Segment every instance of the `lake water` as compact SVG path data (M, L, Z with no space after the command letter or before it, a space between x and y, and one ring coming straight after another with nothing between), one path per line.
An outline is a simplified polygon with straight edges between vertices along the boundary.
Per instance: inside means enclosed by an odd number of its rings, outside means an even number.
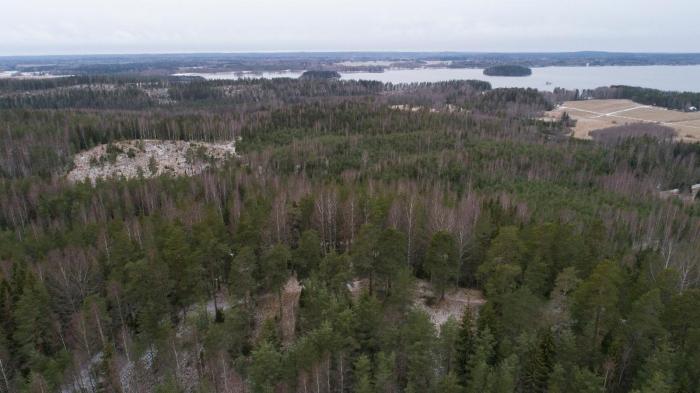
M482 69L425 68L415 69L389 69L382 73L356 72L347 72L341 73L343 80L374 80L393 83L434 82L461 79L476 79L490 82L494 88L505 87L527 87L550 91L557 87L572 89L587 89L618 84L654 88L662 90L700 92L700 65L693 66L614 66L592 67L551 67L533 68L531 77L493 77L484 75ZM237 79L243 77L262 77L266 78L285 77L297 78L302 72L287 71L283 72L248 73L180 74L201 76L210 79Z
M30 72L8 71L0 71L0 79L48 79L53 78L68 77L73 75L59 75L42 72Z
M173 76L198 76L210 80L234 80L246 78L263 78L267 79L278 78L297 78L302 75L303 71L291 71L269 72L262 72L244 71L242 72L230 72L208 73L178 73Z

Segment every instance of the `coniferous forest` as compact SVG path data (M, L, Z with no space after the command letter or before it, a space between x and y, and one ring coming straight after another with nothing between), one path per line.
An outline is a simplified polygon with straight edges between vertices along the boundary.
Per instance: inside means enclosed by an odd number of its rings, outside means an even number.
M689 197L691 185L700 183L700 146L647 136L606 143L572 139L568 134L569 120L543 121L540 115L557 103L557 95L525 89L492 89L488 83L475 81L396 85L317 78L231 81L120 75L0 81L0 392L103 392L108 393L233 392L325 393L700 392L700 204ZM120 161L118 142L163 140L196 143L235 142L236 153L186 177L157 171L164 163L154 154L138 175L74 181L67 178L77 154L105 145L105 156L89 164L96 167ZM667 196L660 191L678 189L682 197Z

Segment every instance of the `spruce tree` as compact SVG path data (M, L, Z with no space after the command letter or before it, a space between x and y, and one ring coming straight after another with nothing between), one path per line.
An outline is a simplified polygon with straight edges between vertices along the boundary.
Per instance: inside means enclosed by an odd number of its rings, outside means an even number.
M440 379L437 386L437 392L444 393L462 393L463 389L459 382L458 378L454 372L449 372Z
M375 357L374 380L375 388L374 393L387 393L395 391L396 380L395 379L395 367L396 358L393 353L389 354L385 352L378 352Z
M475 343L476 339L475 334L475 328L471 309L467 306L464 311L461 322L456 348L456 364L455 371L462 385L466 385L469 380L469 370L468 365L475 349Z
M492 363L495 355L494 348L495 340L490 330L486 328L480 331L475 341L474 348L474 354L470 358L467 365L467 371L469 375L469 380L466 386L467 393L480 393L486 391L489 375L492 371Z
M282 356L273 345L265 341L252 352L251 357L251 363L249 369L250 384L253 393L273 393L276 385L279 381L280 372L282 368Z
M371 363L369 357L365 355L360 355L355 362L354 367L354 372L355 380L353 392L356 393L374 393L374 389L372 385L371 370Z
M546 393L548 390L548 384L550 379L550 375L554 366L555 348L552 333L548 328L540 332L538 341L534 347L529 351L524 368L524 386L525 392L540 393Z

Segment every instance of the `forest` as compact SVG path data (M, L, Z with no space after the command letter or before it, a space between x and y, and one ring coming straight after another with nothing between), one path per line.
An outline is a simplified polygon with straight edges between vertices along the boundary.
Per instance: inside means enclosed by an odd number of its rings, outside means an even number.
M585 95L595 98L614 98L629 99L636 102L647 105L651 105L684 111L700 108L700 93L688 92L670 92L647 88L618 85L616 86L604 87L584 92Z
M398 85L316 78L230 81L180 77L102 75L40 80L0 80L0 392L133 393L286 393L677 392L700 392L700 206L697 201L661 197L660 190L677 188L685 192L700 181L700 147L648 132L607 143L569 138L568 120L544 121L540 117L568 92L543 93L530 89L494 89L484 81L460 81ZM90 165L106 165L117 160L114 142L134 140L235 141L236 154L192 176L150 175L147 169L135 177L115 176L94 181L68 181L76 154L103 144L109 156ZM460 308L450 308L461 293L470 295Z

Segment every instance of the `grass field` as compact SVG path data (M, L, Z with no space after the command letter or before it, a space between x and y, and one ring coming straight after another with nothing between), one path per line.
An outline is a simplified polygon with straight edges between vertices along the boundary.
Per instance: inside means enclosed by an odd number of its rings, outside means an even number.
M573 130L573 137L588 139L591 131L621 125L647 122L661 124L673 128L678 134L678 138L688 141L700 142L700 112L683 112L639 104L629 100L611 99L603 100L567 101L545 115L549 117L558 118L566 111L577 123Z

